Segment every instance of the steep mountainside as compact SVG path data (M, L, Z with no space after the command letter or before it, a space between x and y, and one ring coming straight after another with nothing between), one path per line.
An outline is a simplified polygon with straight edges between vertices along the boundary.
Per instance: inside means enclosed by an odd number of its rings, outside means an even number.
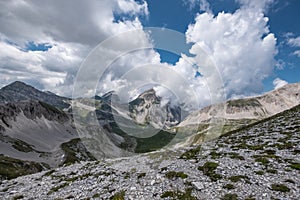
M52 105L61 109L66 108L67 108L71 105L69 103L70 99L63 97L58 96L50 92L42 92L31 86L19 81L16 81L0 89L0 103L15 102L21 101L24 100L36 100L48 103L48 104Z
M0 158L0 163L5 163L8 167L10 161L11 168L6 170L10 171L9 174L0 170L0 176L14 177L13 171L18 175L18 171L23 170L21 174L33 172L36 170L41 170L45 167L56 167L65 163L71 163L70 157L76 152L77 157L72 156L72 161L81 160L91 160L92 157L86 153L79 141L73 140L78 138L77 132L72 124L72 120L69 115L58 109L48 104L38 101L23 101L12 103L0 104L0 154L2 155ZM26 170L25 171L23 166L28 166ZM41 165L44 167L33 167ZM31 169L32 166L35 170Z
M30 199L54 199L58 198L71 199L188 199L293 199L300 199L300 179L299 175L300 165L299 155L300 151L300 105L289 110L242 129L230 133L216 140L204 143L193 148L166 150L124 158L104 160L93 162L85 162L58 169L18 178L0 183L0 198L5 199L19 198Z
M276 114L300 104L300 83L286 85L276 90L272 91L260 96L249 98L233 100L230 100L224 103L208 106L187 116L177 127L177 131L181 133L190 131L192 136L187 140L183 142L183 145L189 145L202 142L206 138L211 138L215 136L209 135L210 128L214 128L217 122L222 133L224 133L255 122Z

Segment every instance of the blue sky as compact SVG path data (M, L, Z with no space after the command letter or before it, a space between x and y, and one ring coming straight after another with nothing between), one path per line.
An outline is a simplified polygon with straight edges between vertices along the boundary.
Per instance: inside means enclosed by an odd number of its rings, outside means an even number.
M110 90L119 91L127 84L131 85L130 80L121 79L121 73L130 72L134 73L134 67L149 64L159 64L172 68L176 73L185 78L200 100L208 104L209 92L205 87L216 87L214 83L216 75L211 73L212 68L216 68L223 83L226 98L236 98L260 94L278 87L287 83L299 82L300 66L300 26L298 22L300 18L300 1L296 0L164 0L92 0L88 1L74 0L55 1L46 0L42 3L38 0L18 1L0 2L0 87L17 80L26 82L42 90L49 90L63 96L72 96L73 86L81 66L85 59L94 48L111 37L122 34L130 30L144 30L148 27L166 28L180 32L186 40L179 41L182 50L178 55L158 49L137 52L118 59L111 68L112 70L101 80L103 93ZM120 44L127 46L136 45L155 45L156 40L153 35L148 38L146 32L112 45L112 49L116 50ZM210 66L198 57L202 54L196 49L197 45L203 49L213 60L215 66ZM153 81L155 77L147 77L148 73L140 74L136 72L133 77L145 76L144 80ZM162 74L162 80L170 80L176 83L168 74ZM139 88L130 88L128 92L137 90ZM192 61L193 65L187 63Z
M298 48L296 47L292 47L287 44L287 34L289 33L295 36L300 36L300 24L297 22L300 18L300 1L296 0L291 0L281 1L277 0L269 6L265 14L270 19L268 24L271 32L275 34L277 41L278 55L277 53L276 60L283 64L282 69L275 68L274 74L264 80L264 91L272 90L274 87L272 83L275 77L279 77L290 83L300 82L300 57L292 53ZM203 13L203 11L199 11L199 7L197 4L192 6L187 2L182 1L166 0L160 1L159 6L156 0L149 0L148 3L150 14L148 19L144 19L143 22L145 26L164 27L184 33L187 29L188 25L193 22L197 13ZM240 6L235 0L221 0L217 1L208 1L215 16L221 11L232 13L236 11ZM165 52L160 52L163 60L173 64L178 60L178 56Z

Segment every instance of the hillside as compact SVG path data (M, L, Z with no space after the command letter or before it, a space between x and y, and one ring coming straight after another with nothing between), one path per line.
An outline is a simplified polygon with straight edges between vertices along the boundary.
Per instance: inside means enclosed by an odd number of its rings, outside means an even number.
M223 134L228 132L250 124L256 122L284 111L300 104L300 83L296 83L294 84L289 84L260 96L241 99L230 100L223 103L209 106L188 115L176 128L179 135L184 135L184 140L177 146L188 146L201 143L203 141L212 139L218 137Z
M65 198L70 199L82 199L86 198L101 199L224 199L300 199L300 179L299 175L300 165L299 155L300 151L300 105L289 110L242 129L227 134L216 140L204 143L200 146L187 149L167 150L130 157L92 162L85 162L49 171L22 177L9 181L2 181L0 187L0 195L1 199L16 198L28 199L32 198L47 199Z

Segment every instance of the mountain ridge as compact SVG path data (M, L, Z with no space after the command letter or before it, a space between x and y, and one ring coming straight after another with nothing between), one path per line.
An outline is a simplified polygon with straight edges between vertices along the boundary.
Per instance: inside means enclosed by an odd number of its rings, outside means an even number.
M15 81L15 82L1 88L0 91L0 103L15 102L21 101L24 100L39 100L59 108L62 109L67 108L71 105L69 103L70 99L68 98L59 96L53 93L47 92L43 92L23 82L19 81Z

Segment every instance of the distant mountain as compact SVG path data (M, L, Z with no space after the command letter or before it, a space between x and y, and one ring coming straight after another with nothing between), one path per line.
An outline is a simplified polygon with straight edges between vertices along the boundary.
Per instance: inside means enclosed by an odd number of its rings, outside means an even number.
M181 119L181 110L179 106L173 105L169 102L165 105L161 105L162 98L156 95L155 89L151 89L146 91L141 94L135 99L129 103L129 108L130 116L139 124L151 124L154 128L170 127L174 126L180 123Z
M209 134L215 134L218 136L227 132L258 121L274 115L281 112L289 109L300 104L300 83L293 84L289 84L260 96L242 99L230 100L223 103L209 106L188 115L176 128L178 132L191 132L189 139L184 141L184 145L188 145L200 143L204 140L213 138L215 136L207 134L211 128L215 128L214 122L215 123L219 122L222 130L217 130L218 134L213 131Z
M50 92L43 92L31 86L19 81L16 81L0 89L0 103L15 102L26 100L36 100L48 103L48 104L52 105L61 109L67 108L71 105L69 103L70 99L65 97L62 97Z
M168 145L187 146L197 144L249 124L259 121L300 104L299 92L300 88L300 83L287 85L277 90L255 97L228 101L221 104L209 106L189 115L182 122L180 107L169 103L164 103L163 99L157 95L153 89L144 92L131 102L127 103L120 103L117 96L113 91L101 96L96 96L92 98L80 98L72 100L72 109L69 105L70 99L58 96L50 92L43 92L21 82L15 82L0 89L0 166L11 166L5 171L0 171L0 177L12 178L17 176L83 160L93 160L96 152L98 158L112 158L158 150ZM68 107L69 109L61 110Z

